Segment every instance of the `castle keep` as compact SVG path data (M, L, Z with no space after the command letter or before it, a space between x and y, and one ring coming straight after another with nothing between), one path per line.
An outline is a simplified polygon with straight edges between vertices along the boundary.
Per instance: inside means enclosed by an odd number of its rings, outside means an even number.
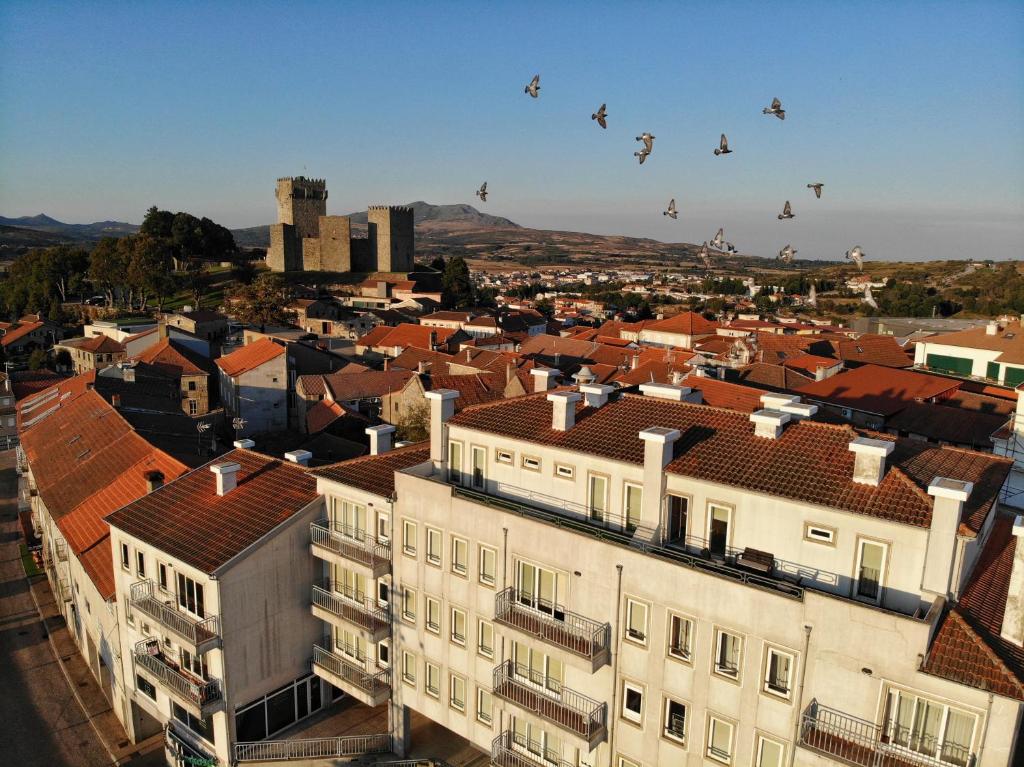
M300 176L277 179L278 223L270 227L270 244L266 260L272 271L407 272L414 268L413 212L411 208L399 206L370 206L368 210L367 238L352 238L350 217L326 215L327 188L325 180Z

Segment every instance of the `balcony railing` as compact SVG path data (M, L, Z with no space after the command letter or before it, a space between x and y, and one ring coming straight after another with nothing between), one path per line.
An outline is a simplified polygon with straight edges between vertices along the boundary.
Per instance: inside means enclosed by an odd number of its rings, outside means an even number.
M220 701L222 696L221 686L218 680L205 681L182 673L176 664L172 664L160 653L153 654L149 651L150 647L159 646L155 640L143 640L135 645L135 662L157 680L168 692L202 710L204 706Z
M391 559L391 545L389 541L380 540L362 530L340 523L332 523L325 518L311 523L311 540L314 545L327 549L344 558L364 565L373 569L389 567Z
M234 759L235 763L321 759L331 759L364 755L386 753L390 751L390 734L379 734L303 739L248 742L238 742L234 744Z
M67 543L65 539L56 539L55 544L56 556L59 561L66 562L68 558Z
M491 764L500 767L573 767L571 763L562 759L560 754L552 749L548 749L538 742L530 740L509 730L501 733L492 741L491 750Z
M495 596L495 621L537 637L579 656L595 662L608 655L610 640L610 624L596 621L540 599L527 597L510 586Z
M219 620L217 616L210 616L204 619L197 619L177 609L171 604L167 604L154 596L154 584L150 579L131 584L130 599L132 606L153 619L166 628L190 642L198 652L203 645L214 642L219 638Z
M72 594L70 584L68 578L63 576L58 576L56 580L57 584L57 590L59 597L62 602L70 602L72 599Z
M607 709L606 704L587 697L511 660L507 660L493 669L493 693L498 696L551 722L579 736L588 742L592 742L604 733Z
M861 767L971 767L975 764L975 756L968 748L949 743L939 745L934 738L918 738L905 729L894 726L882 726L821 705L813 699L802 717L800 743L805 747L837 760Z
M312 589L312 604L348 622L356 625L372 633L390 630L390 612L388 608L381 607L376 600L346 586L334 584L328 579L319 584L315 584Z
M384 693L390 689L390 670L386 669L372 674L324 648L314 644L311 664L319 666L370 695L375 697Z
M175 764L183 764L192 767L212 767L220 763L217 757L207 753L192 743L176 730L169 721L165 726L165 748L175 757Z

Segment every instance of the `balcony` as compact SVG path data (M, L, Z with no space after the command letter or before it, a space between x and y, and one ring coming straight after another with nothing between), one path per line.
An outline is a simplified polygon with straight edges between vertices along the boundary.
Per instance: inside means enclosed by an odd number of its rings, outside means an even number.
M390 734L379 734L286 740L247 742L238 742L234 744L235 763L280 762L302 760L330 760L364 756L370 754L385 754L390 751L391 743Z
M572 764L562 759L560 754L549 749L537 742L529 740L509 730L503 732L491 742L491 764L497 767L573 767Z
M376 579L390 572L391 564L391 542L380 540L362 530L356 529L343 524L322 519L311 523L311 551L313 555L326 561L346 566L353 564L360 565L369 577Z
M62 602L68 602L72 601L72 594L69 579L66 577L58 574L56 578L57 589L56 590L56 594Z
M498 665L493 672L493 694L512 703L522 709L555 724L584 741L590 751L606 736L606 726L607 706L539 675L529 669L508 660Z
M217 757L209 753L190 738L177 730L172 723L168 721L164 730L165 736L164 749L168 764L195 765L215 765L219 764Z
M608 662L610 653L610 624L602 623L564 609L559 605L527 598L510 586L495 596L495 621L529 636L539 639L565 651L572 656L583 659L590 664L591 670L595 670Z
M390 636L391 627L389 608L380 606L377 600L345 586L334 584L328 579L312 587L312 612L316 617L333 624L343 623L358 628L366 640L375 643Z
M188 644L193 653L200 654L220 646L219 621L218 616L211 616L200 620L176 608L172 596L163 602L154 595L154 583L148 579L132 584L130 592L130 602L133 608L146 615L176 635L177 638Z
M933 738L916 736L894 725L880 726L821 705L812 700L802 717L799 745L835 760L859 767L964 767L975 764L976 756L967 749L948 742L940 746Z
M136 643L134 655L136 668L142 671L182 706L195 716L204 719L223 707L222 691L219 680L205 680L187 673L160 652L158 640L150 639Z
M67 544L66 540L59 538L55 540L55 551L57 560L61 562L67 562L68 559Z
M390 698L390 670L385 669L376 673L371 673L346 659L319 646L314 644L311 666L313 672L326 681L371 707L380 705Z

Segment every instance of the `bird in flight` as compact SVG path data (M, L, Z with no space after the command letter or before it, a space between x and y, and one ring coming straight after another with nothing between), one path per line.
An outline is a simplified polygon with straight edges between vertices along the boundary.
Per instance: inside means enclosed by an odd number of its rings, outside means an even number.
M638 158L640 164L642 165L650 153L650 151L645 148L640 151L634 152L634 156Z
M785 203L782 213L778 215L778 220L791 219L795 217L791 210L791 206L788 200Z
M860 246L856 246L846 252L846 259L852 261L857 264L858 268L862 270L865 255Z
M598 112L592 114L592 120L596 120L602 129L606 129L607 125L606 116L607 118L606 108L606 104L603 103L597 111Z
M529 84L525 87L524 92L534 98L538 98L540 87L540 75L536 74Z
M778 258L786 263L792 263L795 255L798 251L788 244L779 252Z
M475 193L479 198L482 202L486 202L488 193L487 188L487 182L485 181L481 186Z
M724 228L720 228L713 239L710 244L713 247L718 250L722 250L725 243L724 238Z
M807 184L807 188L813 189L817 198L820 199L822 191L824 184L820 182Z
M873 297L870 284L865 285L865 291L863 301L871 307L877 310L878 306L877 303Z
M781 101L777 98L773 98L771 105L763 109L763 114L768 115L773 115L777 117L781 120L785 120L785 111L782 107Z
M727 154L732 152L728 145L728 141L726 136L723 132L720 139L720 146L714 150L715 156Z
M669 202L667 210L663 211L663 215L668 216L674 220L677 219L677 209L675 199L673 198Z
M643 141L644 145L644 151L649 155L653 150L653 142L656 137L648 132L644 132L641 136L637 136L635 141Z
M710 269L712 267L712 263L709 252L708 247L708 243L705 241L703 245L698 254L698 255L706 269Z

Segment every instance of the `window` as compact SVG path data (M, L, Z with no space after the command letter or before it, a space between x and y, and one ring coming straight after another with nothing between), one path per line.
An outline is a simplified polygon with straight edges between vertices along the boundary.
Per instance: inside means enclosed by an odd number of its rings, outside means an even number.
M783 767L784 763L783 759L785 750L784 745L781 743L758 735L755 753L755 767Z
M483 546L479 546L479 572L478 574L480 583L490 586L495 585L496 571L496 550Z
M726 764L732 764L732 749L733 727L731 723L709 714L705 756Z
M402 602L402 611L403 619L414 624L416 620L416 601L417 595L415 590L408 587L403 587Z
M121 559L121 566L126 570L130 570L130 558L128 545L125 543L120 543Z
M477 687L477 719L482 723L489 725L492 723L493 698L490 692L483 688Z
M390 518L389 514L383 513L377 513L377 537L380 542L385 543L389 542L391 537L390 526Z
M640 763L632 759L623 756L619 756L617 763L617 767L641 767Z
M977 715L951 707L942 702L933 700L902 690L889 689L886 702L884 740L946 763L963 767L969 763L977 721Z
M449 678L449 704L451 708L461 712L465 712L466 698L466 682L464 678L450 673Z
M525 643L519 642L514 642L512 648L512 673L515 678L522 680L532 686L546 690L557 696L561 694L564 677L564 667L560 661Z
M416 686L416 660L414 655L408 652L403 652L402 659L402 677L404 682L412 686Z
M531 456L522 456L521 464L524 469L532 471L541 471L541 461L539 458Z
M638 724L642 724L643 702L644 692L642 687L629 682L623 682L623 690L621 716L627 720Z
M494 654L494 634L492 624L484 620L478 619L477 646L477 651L481 656L492 659Z
M558 601L567 591L567 574L554 571L521 561L516 563L516 598L520 604L533 608L552 616L557 620L564 620L564 613Z
M665 712L663 726L663 736L679 743L685 743L687 716L687 710L685 705L677 701L670 699L665 699Z
M442 561L442 552L443 544L441 531L433 528L428 527L426 531L427 535L426 552L426 559L428 563L436 566L440 566Z
M402 544L404 553L415 558L417 550L417 523L409 520L403 520L402 526L403 536L403 540Z
M738 679L739 675L742 641L740 637L722 630L716 630L716 637L714 668L715 673L734 679Z
M440 622L441 618L440 613L441 606L440 601L428 595L425 600L426 607L425 624L426 630L436 634L440 634Z
M466 612L458 608L452 607L450 613L450 635L451 641L464 647L466 643Z
M161 590L165 592L168 590L168 579L167 566L163 563L158 563L158 578L160 591Z
M179 606L200 618L205 618L205 609L204 590L202 585L197 583L192 579L178 572L177 576L178 602Z
M382 641L377 646L377 662L379 667L386 668L390 667L390 649L389 645L386 641Z
M461 484L462 467L462 451L463 447L462 443L453 441L449 443L449 481L457 484Z
M131 607L130 597L126 596L124 603L127 624L134 626L134 618L133 613Z
M829 545L835 545L836 530L832 528L808 523L805 523L804 530L804 540L811 542Z
M605 514L607 510L607 478L602 475L590 474L588 482L588 506L591 519L604 522Z
M667 498L667 524L666 537L668 542L686 543L689 500L687 497L669 494Z
M566 464L555 464L555 476L566 479L574 479L574 467Z
M886 561L887 548L885 544L860 539L859 546L855 588L855 597L877 604L882 598L884 573Z
M194 399L188 399L188 409L189 415L198 415L198 402Z
M766 652L765 675L763 686L763 690L770 694L789 699L792 687L792 677L795 664L793 655L772 647L768 647Z
M514 463L514 455L511 451L500 449L496 449L495 454L495 458L496 462L510 465Z
M188 381L188 390L191 391L196 391L197 387L196 381L192 380Z
M342 500L332 499L332 504L335 529L343 535L361 542L366 539L366 528L367 518L365 506Z
M477 446L473 446L471 450L472 462L472 472L471 476L472 482L472 487L476 489L485 489L485 483L486 458L487 452L485 448Z
M685 661L690 661L692 657L694 624L692 620L678 615L670 615L668 656Z
M172 715L179 722L202 738L211 743L215 743L215 735L210 721L201 719L189 713L182 707L176 703L172 702Z
M146 679L140 675L136 675L136 686L138 690L154 701L157 699L155 686Z
M429 661L425 661L425 690L427 694L435 698L439 698L440 692L440 667Z
M468 575L469 544L467 540L453 536L451 539L451 568L454 573L464 576Z
M645 644L647 643L647 623L648 607L646 604L627 598L627 609L626 638L634 642Z
M717 504L709 504L708 525L708 545L710 552L714 555L722 557L726 555L728 546L731 509Z
M639 525L642 517L642 487L638 485L626 483L624 486L624 502L626 529L629 533L635 531Z
M205 662L200 655L194 655L185 648L180 648L180 663L182 668L205 680L207 676L207 671Z

